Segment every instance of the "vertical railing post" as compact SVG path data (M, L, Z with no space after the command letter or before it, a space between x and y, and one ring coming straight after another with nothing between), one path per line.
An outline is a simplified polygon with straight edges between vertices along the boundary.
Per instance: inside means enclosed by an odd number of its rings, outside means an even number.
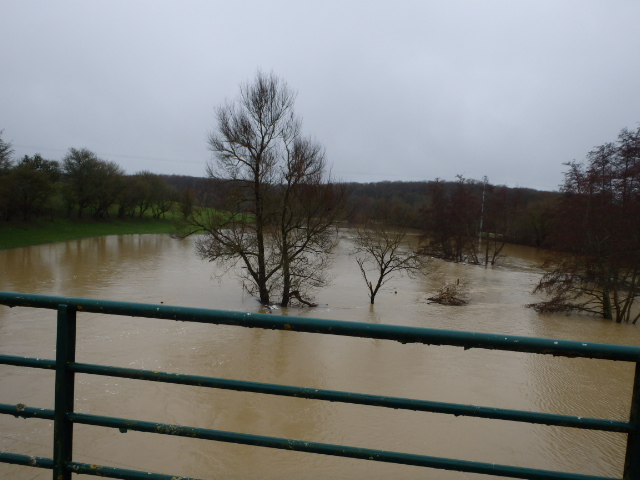
M629 421L634 424L633 430L628 434L627 446L624 469L623 480L640 480L640 362L637 362L636 364L630 411L630 416Z
M54 462L53 475L53 480L71 480L71 473L65 470L66 463L72 461L73 435L73 424L68 419L67 414L73 412L74 404L74 373L68 368L70 363L75 361L76 341L76 309L60 303L58 307L57 326L56 355L55 398L54 433L54 441L53 458Z

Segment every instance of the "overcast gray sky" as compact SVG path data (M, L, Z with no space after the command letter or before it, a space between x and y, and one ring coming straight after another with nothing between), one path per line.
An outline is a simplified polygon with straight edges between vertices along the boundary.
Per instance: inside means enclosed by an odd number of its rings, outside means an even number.
M635 128L640 120L640 0L508 0L332 1L92 0L62 1L0 0L0 129L4 129L3 140L13 142L16 157L38 153L49 159L61 159L70 147L91 149L104 159L115 161L131 174L144 169L157 173L204 176L209 153L205 137L214 127L214 107L238 94L238 85L253 78L258 68L282 77L298 93L296 110L303 119L303 130L324 144L334 175L345 181L453 180L457 174L498 184L553 190L562 182L563 162L583 159L593 146L614 140L622 127Z

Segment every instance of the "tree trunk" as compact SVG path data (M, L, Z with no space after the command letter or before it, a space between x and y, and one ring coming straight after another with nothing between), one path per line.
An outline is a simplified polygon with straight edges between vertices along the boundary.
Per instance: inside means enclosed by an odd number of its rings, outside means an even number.
M267 288L267 281L265 259L264 232L264 220L263 216L264 212L263 202L261 192L261 188L259 164L260 160L258 158L254 179L254 189L256 206L256 232L258 253L257 257L258 263L258 286L260 301L264 304L270 304L269 292Z
M290 301L291 294L290 289L291 291L291 278L288 261L285 257L282 268L283 270L283 287L281 305L283 307L287 307Z
M610 295L608 289L603 289L602 311L602 317L608 320L613 320L613 311L611 303ZM620 318L616 318L616 322L620 324Z

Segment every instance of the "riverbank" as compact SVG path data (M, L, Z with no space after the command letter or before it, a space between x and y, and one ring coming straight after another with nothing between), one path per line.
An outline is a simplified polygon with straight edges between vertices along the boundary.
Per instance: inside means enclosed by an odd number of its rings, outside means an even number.
M80 219L56 218L54 219L41 219L37 221L27 223L5 222L0 222L0 249L5 249L24 246L63 241L79 238L108 235L145 234L154 234L173 233L175 224L170 220L166 219L141 218L111 219L100 220L88 219L84 220Z

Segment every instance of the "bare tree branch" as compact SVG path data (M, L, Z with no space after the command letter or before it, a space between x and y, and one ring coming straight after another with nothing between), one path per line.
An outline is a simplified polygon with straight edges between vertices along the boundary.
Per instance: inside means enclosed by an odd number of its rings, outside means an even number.
M407 234L405 230L395 229L390 229L383 224L377 223L368 223L353 230L354 244L354 254L362 276L367 286L371 305L375 303L375 298L381 287L396 274L406 274L411 277L415 277L426 274L431 264L431 259L411 249L407 244Z
M183 230L187 234L203 232L205 236L197 241L197 252L202 258L227 263L241 261L243 284L265 304L271 303L273 293L279 293L281 306L288 305L295 290L298 299L312 290L326 284L327 278L323 273L330 264L330 254L337 241L337 225L344 206L344 190L331 182L326 172L324 150L320 144L302 135L300 121L294 114L295 95L283 81L274 75L258 72L252 82L241 85L238 98L216 109L217 129L209 135L209 146L215 157L206 167L209 177L224 181L224 198L220 199L225 213L206 208L194 208Z

